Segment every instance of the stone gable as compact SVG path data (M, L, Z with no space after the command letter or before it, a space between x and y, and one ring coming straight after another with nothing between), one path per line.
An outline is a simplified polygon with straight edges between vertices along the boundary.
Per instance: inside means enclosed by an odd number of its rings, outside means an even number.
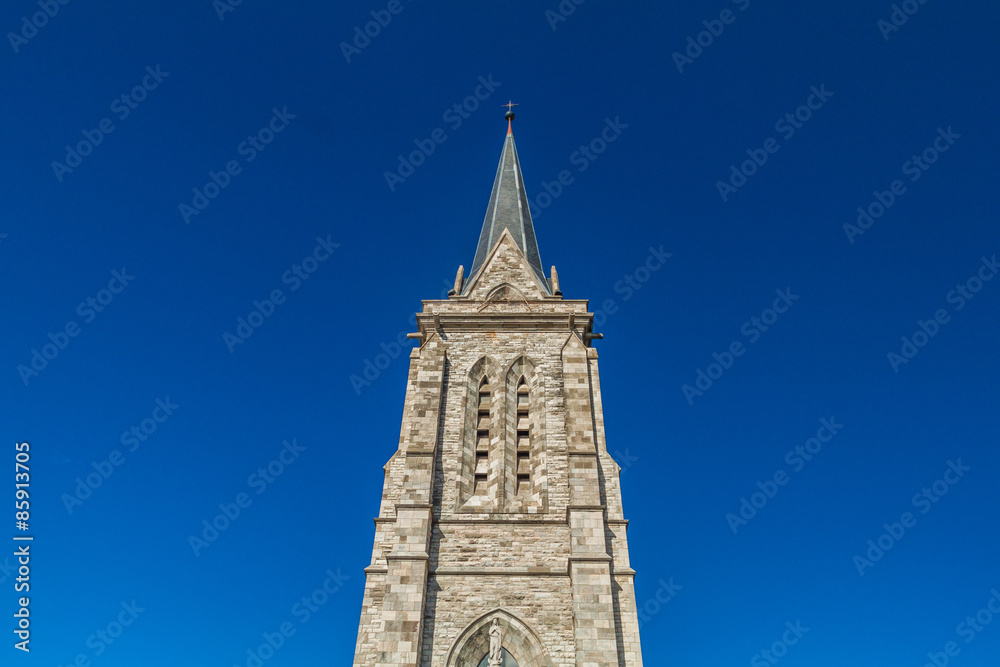
M544 286L540 284L538 279L506 229L477 276L470 276L470 285L466 288L467 296L472 300L486 302L492 291L499 286L505 284L512 286L516 291L510 293L508 300L515 301L517 296L522 297L521 301L526 300L539 300L548 296Z

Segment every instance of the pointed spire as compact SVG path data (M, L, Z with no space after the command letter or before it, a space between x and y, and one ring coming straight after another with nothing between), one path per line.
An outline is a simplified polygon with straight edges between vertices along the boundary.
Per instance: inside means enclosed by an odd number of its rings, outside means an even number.
M512 132L512 121L516 115L511 110L515 103L510 102L502 106L509 107L505 117L508 121L508 129L475 256L468 275L470 280L481 270L486 259L505 229L508 230L538 278L551 294L548 282L543 271L516 148Z

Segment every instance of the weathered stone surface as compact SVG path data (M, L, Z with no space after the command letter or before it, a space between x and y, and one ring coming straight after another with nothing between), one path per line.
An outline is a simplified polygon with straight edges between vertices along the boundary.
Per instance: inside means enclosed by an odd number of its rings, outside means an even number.
M398 449L386 463L384 487L360 619L354 666L476 667L489 650L489 622L498 618L505 648L521 667L642 667L638 620L619 484L619 467L607 452L596 352L589 344L593 317L584 301L551 295L506 228L478 270L447 300L424 301L418 317L419 347L412 351Z

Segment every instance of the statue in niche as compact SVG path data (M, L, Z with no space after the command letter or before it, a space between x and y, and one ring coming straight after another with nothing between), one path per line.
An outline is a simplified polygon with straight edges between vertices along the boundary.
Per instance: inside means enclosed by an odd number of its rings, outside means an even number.
M490 640L489 661L488 663L489 667L503 667L504 663L502 653L502 632L499 626L499 618L494 618L490 626L489 633Z

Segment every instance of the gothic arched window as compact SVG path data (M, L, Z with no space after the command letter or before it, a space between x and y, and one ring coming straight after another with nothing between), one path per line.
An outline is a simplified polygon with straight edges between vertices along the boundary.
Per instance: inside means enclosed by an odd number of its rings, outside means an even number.
M531 446L531 441L529 413L529 391L523 376L519 381L516 393L516 490L515 495L530 494Z
M515 659L504 649L502 649L503 662L501 664L502 667L519 667ZM487 653L479 664L479 667L489 667L489 655Z
M488 378L484 377L479 387L475 447L474 478L473 494L486 494L488 477L491 415L490 416L491 394Z

